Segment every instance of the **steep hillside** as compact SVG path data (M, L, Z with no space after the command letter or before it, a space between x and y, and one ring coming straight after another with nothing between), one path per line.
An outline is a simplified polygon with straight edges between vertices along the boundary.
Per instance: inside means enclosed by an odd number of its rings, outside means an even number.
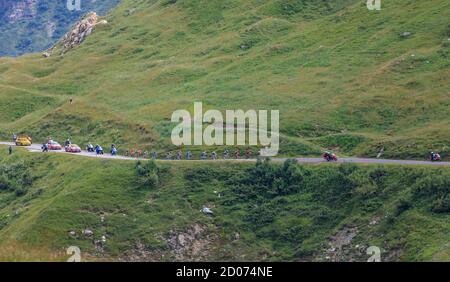
M383 1L382 11L369 11L362 0L321 1L261 0L219 0L137 1L125 0L106 18L110 24L98 28L81 46L62 56L44 58L39 54L12 59L0 59L1 136L5 139L13 132L30 132L39 140L51 136L58 139L73 138L77 143L96 142L119 144L120 148L155 148L161 151L176 149L170 144L169 136L172 125L169 120L173 110L193 108L193 101L202 101L206 107L224 111L228 109L277 109L281 111L282 155L318 154L322 148L332 148L341 154L375 156L382 150L385 157L424 159L430 150L440 151L447 159L450 146L450 84L448 79L450 72L450 3L445 0L417 1ZM74 105L69 104L69 97L74 97Z
M48 155L15 151L12 156L6 155L6 147L0 147L0 261L17 261L62 261L67 259L66 250L69 246L79 246L83 260L148 261L367 261L366 251L371 245L380 248L382 261L449 261L450 209L450 170L417 167L332 165L300 166L290 161L283 164L257 163L237 163L232 166L215 162L197 162L195 166L185 162L171 163L141 163L82 158L58 154ZM201 213L202 207L208 207L215 213L211 216Z
M95 0L82 0L80 10L68 10L66 0L21 0L17 1L5 0L0 0L0 56L16 56L26 53L43 51L48 48L58 40L68 29L68 28L84 14L89 11L95 11L101 14L105 14L110 9L116 5L120 0L97 1Z

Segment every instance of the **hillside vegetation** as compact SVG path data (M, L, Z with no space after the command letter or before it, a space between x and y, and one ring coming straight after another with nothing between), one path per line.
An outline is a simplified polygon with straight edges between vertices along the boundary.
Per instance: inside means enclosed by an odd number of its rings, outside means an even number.
M81 46L62 56L43 57L39 54L27 55L16 59L0 58L1 137L9 140L11 132L29 132L38 140L51 136L61 140L70 137L76 142L116 143L122 148L154 148L163 151L175 149L169 141L171 112L178 109L193 109L193 101L202 101L207 109L280 109L282 137L281 155L315 155L325 148L331 148L342 154L374 157L382 150L385 158L425 158L430 150L438 151L447 159L450 146L449 92L450 56L450 3L445 0L415 1L406 0L383 1L382 11L368 11L363 0L312 1L276 0L271 1L251 0L145 0L137 1L125 0L105 18L110 24L99 27ZM70 97L74 98L74 105L67 103Z
M365 252L370 245L380 247L382 261L450 261L449 245L450 225L450 170L441 168L402 167L398 166L310 165L303 166L291 161L281 164L267 162L226 164L218 162L197 162L194 167L187 162L141 162L94 159L55 154L39 154L19 150L8 156L5 147L0 147L0 260L62 261L67 259L66 250L69 246L80 246L83 260L94 261L114 260L132 261L366 261L369 257ZM211 216L200 211L205 206L215 213Z

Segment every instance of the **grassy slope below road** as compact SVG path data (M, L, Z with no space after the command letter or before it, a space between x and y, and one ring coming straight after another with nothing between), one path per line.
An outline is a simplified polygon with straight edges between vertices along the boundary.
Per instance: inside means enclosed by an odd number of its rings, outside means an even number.
M222 1L218 0L138 1L125 0L107 18L110 24L101 27L80 47L65 55L45 59L38 55L29 55L16 59L0 59L0 85L16 86L24 91L13 99L11 89L0 88L0 101L13 101L13 107L5 107L1 114L0 130L5 138L12 131L30 131L38 138L45 138L49 135L62 140L70 136L78 143L93 142L116 143L124 147L156 147L161 150L172 149L168 136L171 126L168 120L175 109L193 108L193 101L203 101L206 108L227 109L281 109L282 149L284 155L317 154L321 147L331 147L351 155L374 156L384 147L385 157L406 158L424 158L429 150L441 151L446 158L450 147L449 100L449 28L450 4L444 0L420 1L387 1L380 12L370 12L361 1L344 0L328 2L280 0L269 1L245 0ZM53 97L50 103L43 98L29 99L27 93L42 93L44 97ZM67 102L69 96L75 97L75 106L69 106ZM402 32L411 32L411 36L403 37ZM135 12L129 15L129 8L136 8Z
M93 260L250 260L286 261L309 260L326 260L330 243L339 244L343 239L332 239L333 235L349 236L356 228L356 237L336 255L341 260L366 260L365 248L374 245L381 247L383 260L450 260L449 245L450 170L442 168L432 168L385 166L322 165L318 166L236 164L231 167L224 164L200 162L194 167L185 163L158 163L159 170L140 168L138 177L134 162L85 159L71 156L34 154L19 150L11 156L6 155L6 147L0 147L0 260L65 260L65 248L74 245L81 247L84 259ZM216 214L211 218L201 214L200 210L204 205L211 207ZM84 228L93 229L94 235L91 239L80 235ZM106 246L94 243L104 235L108 236ZM70 229L77 232L77 238L69 236ZM180 239L181 234L186 243L179 245Z

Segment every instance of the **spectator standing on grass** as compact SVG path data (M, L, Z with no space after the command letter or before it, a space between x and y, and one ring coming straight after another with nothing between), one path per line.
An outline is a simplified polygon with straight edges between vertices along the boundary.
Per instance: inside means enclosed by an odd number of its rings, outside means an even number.
M12 155L12 150L13 152L12 146L9 146L8 152L9 150L9 155Z

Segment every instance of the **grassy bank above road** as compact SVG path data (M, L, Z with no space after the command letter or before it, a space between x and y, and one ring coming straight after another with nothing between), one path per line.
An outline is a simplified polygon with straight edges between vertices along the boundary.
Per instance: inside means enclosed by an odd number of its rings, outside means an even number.
M406 159L424 159L430 151L439 151L443 158L448 158L450 145L449 95L450 37L450 3L446 0L412 1L407 0L385 1L381 11L369 11L362 0L315 1L309 0L234 0L230 1L214 0L142 1L124 0L105 18L109 24L97 27L82 45L61 56L43 58L41 54L31 54L16 59L0 58L0 138L9 139L12 132L28 132L41 141L50 136L58 140L72 139L77 143L117 144L122 148L156 149L162 152L176 149L170 141L171 115L175 110L186 109L192 112L194 100L203 102L205 109L230 110L280 110L281 154L291 156L315 154L326 147L345 155L373 157L382 151L385 158ZM68 104L72 96L74 105Z

